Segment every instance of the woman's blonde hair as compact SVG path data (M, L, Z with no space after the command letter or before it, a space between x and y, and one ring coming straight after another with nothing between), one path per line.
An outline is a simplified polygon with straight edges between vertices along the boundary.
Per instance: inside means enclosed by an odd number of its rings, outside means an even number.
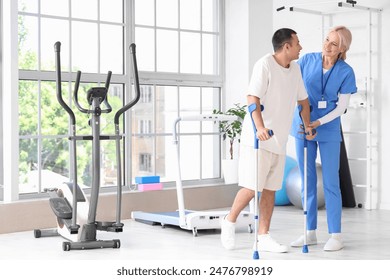
M335 26L337 27L333 27L329 32L335 32L338 34L340 41L340 48L342 48L345 50L341 52L341 54L340 58L344 60L346 59L346 53L349 49L352 41L352 35L349 29L344 26Z

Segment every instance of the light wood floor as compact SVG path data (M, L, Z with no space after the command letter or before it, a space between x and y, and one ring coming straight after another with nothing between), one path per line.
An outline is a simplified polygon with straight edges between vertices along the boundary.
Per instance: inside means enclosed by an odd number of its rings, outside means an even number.
M98 239L121 239L121 249L110 249L75 251L63 252L62 247L63 238L54 237L34 239L32 231L7 234L0 235L0 259L7 260L166 260L248 260L252 259L254 235L249 233L246 228L237 229L237 248L231 251L225 250L220 243L220 230L199 231L198 237L193 237L192 232L172 227L153 226L126 219L123 233L99 233ZM343 235L345 246L343 250L336 252L324 252L323 247L328 238L326 223L325 210L319 210L319 223L317 237L320 244L309 247L309 253L303 254L300 248L290 248L289 252L283 254L260 252L260 259L267 260L390 260L390 211L380 210L351 209L347 208L343 210ZM275 210L271 227L271 234L279 243L288 244L302 233L303 223L302 210L292 206L277 206Z

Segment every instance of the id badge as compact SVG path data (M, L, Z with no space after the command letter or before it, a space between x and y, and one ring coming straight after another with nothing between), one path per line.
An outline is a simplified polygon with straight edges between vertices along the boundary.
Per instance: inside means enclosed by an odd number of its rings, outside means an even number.
M323 101L318 101L318 108L321 109L326 109L327 107L327 101L321 100Z

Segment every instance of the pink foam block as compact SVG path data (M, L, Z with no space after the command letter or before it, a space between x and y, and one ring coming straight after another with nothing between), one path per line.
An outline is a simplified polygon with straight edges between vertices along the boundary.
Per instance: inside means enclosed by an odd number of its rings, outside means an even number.
M144 191L159 190L163 189L163 187L162 183L151 183L149 184L138 184L138 190L140 191Z

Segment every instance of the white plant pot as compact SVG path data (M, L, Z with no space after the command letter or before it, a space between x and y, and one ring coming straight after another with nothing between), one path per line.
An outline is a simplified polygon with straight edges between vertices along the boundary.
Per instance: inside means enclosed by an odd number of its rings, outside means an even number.
M222 171L225 184L234 184L238 183L238 159L232 159L234 160L228 159L224 159L226 160L222 160Z

